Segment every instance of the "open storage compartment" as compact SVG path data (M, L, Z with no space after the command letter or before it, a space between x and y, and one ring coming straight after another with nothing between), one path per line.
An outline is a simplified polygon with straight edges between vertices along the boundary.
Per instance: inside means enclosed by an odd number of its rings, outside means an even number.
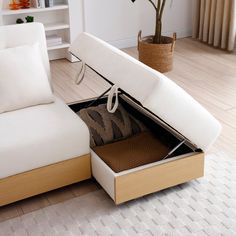
M135 101L129 98L127 95L119 95L119 103L131 118L135 124L133 128L135 131L125 137L120 137L118 127L115 126L116 133L111 134L115 137L103 144L103 140L96 141L100 144L93 143L93 147L91 147L91 156L92 174L114 201L118 204L173 186L204 176L204 153L193 145L176 131L143 107ZM79 115L83 114L81 112L91 108L96 110L96 107L105 106L107 99L103 97L97 100L84 102L70 106ZM95 120L103 122L95 113L90 117ZM125 122L120 114L115 114L123 122ZM83 116L82 118L89 127L89 123ZM109 113L104 108L103 112ZM90 133L92 128L90 126Z
M164 75L150 68L114 47L88 33L81 33L70 48L71 54L81 61L82 66L75 81L79 85L84 77L86 68L90 68L111 85L109 89L99 96L96 100L76 105L72 108L82 116L86 117L86 111L83 116L83 108L94 107L83 121L89 120L88 126L92 135L92 174L117 204L200 177L204 175L204 153L214 142L220 133L221 125L211 114L180 87ZM109 123L104 132L102 115L107 122L110 118L105 108L107 99L102 97L108 93L108 111L113 112L117 106L117 98L119 93L119 102L129 114L134 123L131 133L126 132L127 125ZM112 98L115 94L116 99L112 108ZM92 125L96 122L100 123L100 128ZM111 118L115 120L121 115L114 114L117 118ZM145 128L140 125L139 121L144 124ZM103 109L103 113L99 113L99 109Z

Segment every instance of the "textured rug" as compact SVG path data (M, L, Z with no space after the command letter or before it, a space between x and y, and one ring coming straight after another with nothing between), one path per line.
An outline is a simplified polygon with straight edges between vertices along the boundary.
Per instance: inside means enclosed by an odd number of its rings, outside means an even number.
M60 235L64 236L95 235L143 235L141 236L150 235L210 235L215 236L220 235L231 236L236 235L236 161L227 160L215 155L206 157L206 166L205 177L135 200L119 206L115 206L105 192L101 190L55 205L0 223L0 236L9 236L13 235L20 236L28 235L33 236L42 235L47 236Z

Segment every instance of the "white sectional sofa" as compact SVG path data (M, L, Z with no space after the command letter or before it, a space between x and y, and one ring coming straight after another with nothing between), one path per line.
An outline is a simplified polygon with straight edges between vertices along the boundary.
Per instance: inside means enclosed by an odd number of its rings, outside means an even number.
M89 144L89 130L84 121L59 99L54 96L54 100L46 104L40 104L11 111L0 113L0 133L1 137L0 146L0 206L89 178L93 175L117 204L169 187L203 176L204 172L204 153L212 144L220 133L221 126L217 120L188 94L165 76L144 65L126 54L91 35L84 33L79 36L70 49L73 55L77 57L105 78L112 85L120 88L120 101L126 106L131 106L143 120L147 117L148 122L153 122L153 130L162 130L167 137L171 137L174 145L167 158L159 159L154 162L116 173L103 159L94 148L90 149ZM0 27L1 44L3 48L11 48L21 45L38 43L40 46L43 65L50 83L50 72L43 25L37 23ZM81 102L80 107L86 107L87 103ZM98 99L97 103L104 103L104 99ZM180 147L182 148L178 153L174 152ZM117 153L121 152L118 148ZM168 142L164 144L169 146Z

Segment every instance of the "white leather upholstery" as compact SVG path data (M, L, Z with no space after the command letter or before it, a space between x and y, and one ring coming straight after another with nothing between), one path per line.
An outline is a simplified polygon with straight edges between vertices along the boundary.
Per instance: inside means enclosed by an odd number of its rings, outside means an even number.
M0 133L1 137L0 146L0 178L3 178L44 166L90 153L89 144L89 132L87 127L84 122L61 101L57 98L55 98L55 103L45 105L41 105L10 112L7 112L0 115Z
M25 45L30 45L34 44L38 42L39 44L42 57L43 63L48 75L48 78L50 78L50 69L46 43L45 36L45 31L42 23L28 23L26 24L21 24L4 26L0 26L0 49L3 48L8 48L20 46Z
M219 134L221 129L221 126L217 120L206 110L180 87L170 80L164 75L152 69L121 51L99 39L87 33L81 33L72 45L70 49L71 52L119 87L123 89L141 103L142 105L150 110L162 119L203 150L207 150L215 140Z

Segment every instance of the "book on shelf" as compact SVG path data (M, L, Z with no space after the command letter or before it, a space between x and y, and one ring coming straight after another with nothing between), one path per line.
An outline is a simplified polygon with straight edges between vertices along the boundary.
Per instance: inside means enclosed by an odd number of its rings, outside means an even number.
M31 0L31 3L32 7L38 8L53 7L54 3L54 1L52 0Z
M36 8L40 8L39 1L37 0L32 0L31 3L32 7Z
M54 5L54 0L45 0L45 7L53 7Z
M45 0L39 0L40 4L41 9L42 8L45 8Z
M45 1L43 0L31 0L31 3L32 7L37 8L45 8Z
M47 43L47 47L52 47L64 44L61 42L62 43L57 42L59 43Z
M56 35L51 35L46 37L47 46L50 47L62 44L62 38Z

